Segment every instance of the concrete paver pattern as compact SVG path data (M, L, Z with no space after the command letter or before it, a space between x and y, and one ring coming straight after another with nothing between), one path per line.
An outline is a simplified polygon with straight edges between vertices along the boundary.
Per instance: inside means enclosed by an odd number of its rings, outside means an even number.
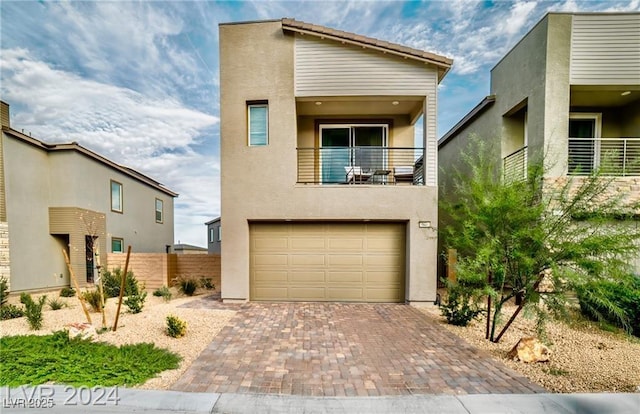
M231 393L268 393L313 396L376 396L422 394L522 394L546 392L543 388L531 382L449 332L414 307L401 304L287 303L248 303L238 307L238 313L203 352L172 388L177 391Z

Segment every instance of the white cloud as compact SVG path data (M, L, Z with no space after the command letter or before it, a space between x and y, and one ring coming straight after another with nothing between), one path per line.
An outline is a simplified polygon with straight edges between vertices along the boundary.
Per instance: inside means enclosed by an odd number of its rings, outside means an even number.
M75 74L51 68L48 64L37 60L25 49L2 50L2 97L9 103L27 108L13 116L12 124L16 127L31 132L34 137L49 142L65 142L76 141L118 163L132 167L160 181L181 194L178 203L184 207L176 210L176 221L181 222L192 216L202 219L211 215L217 200L219 166L212 156L195 152L193 148L204 137L200 135L218 123L218 117L188 108L174 98L151 98L132 90L82 78ZM192 227L180 238L186 242L203 244L205 230L200 237Z

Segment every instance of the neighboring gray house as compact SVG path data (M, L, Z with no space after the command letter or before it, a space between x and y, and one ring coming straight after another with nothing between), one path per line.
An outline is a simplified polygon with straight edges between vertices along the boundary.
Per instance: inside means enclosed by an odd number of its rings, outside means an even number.
M207 226L207 236L208 244L207 242L208 250L208 254L221 254L221 243L222 239L221 224L221 219L222 218L218 217L204 224Z
M174 243L174 198L178 195L151 178L107 159L75 143L49 144L11 128L8 103L1 102L2 135L0 141L0 274L10 279L11 291L20 291L53 288L70 285L70 281L62 250L66 250L80 285L92 282L94 277L92 247L97 242L102 265L106 265L106 253L126 251L126 246L131 245L132 251L140 253L165 252L166 246Z
M183 243L174 244L172 249L174 254L206 254L208 253L207 249L202 247Z
M439 184L441 189L450 185L456 167L460 167L461 153L473 135L493 144L496 168L502 168L505 179L525 177L527 162L537 156L543 156L548 180L569 176L579 176L593 171L603 161L605 152L616 150L619 173L609 191L625 194L630 202L640 200L640 13L548 13L491 71L490 94L463 119L439 140L438 149L440 168ZM637 221L628 224L638 225Z
M225 218L225 239L222 248L222 300L227 301L328 301L432 303L436 299L437 145L436 123L438 86L453 62L439 55L351 33L288 19L224 24L219 25L220 50L221 128L221 216ZM422 134L416 146L415 124L422 122Z

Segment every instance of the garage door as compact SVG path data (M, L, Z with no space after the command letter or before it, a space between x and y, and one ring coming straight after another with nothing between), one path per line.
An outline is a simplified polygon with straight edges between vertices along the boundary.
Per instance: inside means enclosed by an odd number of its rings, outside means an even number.
M294 301L404 302L405 225L400 223L255 223L250 225L250 278L251 300Z

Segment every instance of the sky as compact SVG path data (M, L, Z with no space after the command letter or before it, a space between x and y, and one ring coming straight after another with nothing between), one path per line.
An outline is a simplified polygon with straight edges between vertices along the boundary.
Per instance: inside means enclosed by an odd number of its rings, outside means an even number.
M475 0L411 1L188 1L27 1L1 0L0 8L0 98L10 104L12 128L30 133L36 138L49 143L74 141L118 163L135 169L152 177L180 195L175 201L175 242L206 246L206 223L220 214L219 99L218 23L226 22L291 18L401 44L446 56L455 60L452 68L439 86L438 136L442 136L489 93L489 71L547 12L640 11L640 0L479 1Z

